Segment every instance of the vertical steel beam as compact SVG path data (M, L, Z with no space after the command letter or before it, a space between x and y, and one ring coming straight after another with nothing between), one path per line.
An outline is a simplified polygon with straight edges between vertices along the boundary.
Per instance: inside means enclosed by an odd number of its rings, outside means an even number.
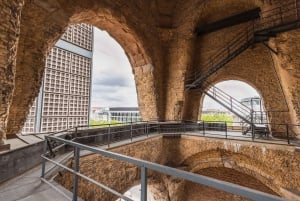
M80 150L79 148L75 146L74 149L74 169L75 173L79 172L79 162L80 154ZM78 187L78 175L76 174L74 174L73 183L73 201L77 201Z
M147 168L146 168L143 166L141 166L141 201L147 201Z
M46 158L45 160L42 156L42 170L41 177L44 178L45 174L46 162ZM47 142L47 136L44 141L43 152L44 155L46 155L48 145Z

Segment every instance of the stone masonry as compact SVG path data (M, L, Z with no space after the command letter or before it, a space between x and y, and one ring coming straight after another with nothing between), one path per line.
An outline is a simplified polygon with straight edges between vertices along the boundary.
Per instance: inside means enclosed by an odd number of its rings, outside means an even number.
M136 84L140 111L144 120L189 120L196 121L202 104L203 94L184 90L187 77L195 70L202 72L208 69L203 69L202 64L210 58L220 48L226 46L247 23L226 28L197 37L194 31L197 26L204 26L209 23L258 7L265 10L279 5L283 1L275 0L227 0L199 0L149 1L139 0L135 1L85 0L24 0L24 6L21 0L5 0L0 3L1 26L0 39L0 71L0 89L0 140L2 144L6 136L14 136L21 128L25 120L30 107L38 93L41 84L46 55L51 48L70 24L87 23L107 31L111 36L115 38L124 49L130 61ZM299 29L277 35L268 44L279 53L274 55L268 48L260 44L248 49L207 80L212 84L225 80L234 79L244 81L257 89L263 98L266 109L274 112L269 115L270 123L299 123L300 115L299 101L300 96L299 67L298 41L300 37Z
M110 151L141 159L208 176L284 197L288 199L293 199L291 191L296 190L300 191L300 153L295 151L295 147L255 143L230 140L222 140L201 138L182 135L182 138L171 138L157 137L128 145L110 149ZM140 169L134 165L97 155L88 155L80 158L80 172L122 193L126 192L129 188L140 183ZM209 200L242 200L246 200L228 193L196 184L148 170L149 184L156 186L156 195L160 200L169 201L176 201L195 200L209 198ZM108 192L80 178L79 183L79 196L85 200L116 200L117 198ZM72 188L73 175L67 171L59 173L55 179L69 189ZM73 168L73 161L71 160L68 165Z
M0 88L0 145L4 144L7 123L9 111L10 105L11 107L12 96L15 86L14 87L16 68L16 63L17 49L20 31L20 22L21 12L23 4L23 0L12 1L8 0L3 0L0 5L0 25L1 23L0 32Z

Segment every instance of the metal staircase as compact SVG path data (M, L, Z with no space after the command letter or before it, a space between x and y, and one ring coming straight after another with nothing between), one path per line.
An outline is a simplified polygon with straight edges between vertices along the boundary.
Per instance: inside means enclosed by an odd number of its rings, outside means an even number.
M201 69L209 69L204 72L200 70L193 72L190 76L186 78L186 89L197 89L203 87L201 83L224 66L229 62L251 46L257 43L263 43L269 40L270 37L275 37L277 33L279 33L298 28L300 27L300 2L297 0L288 0L282 4L278 7L267 11L261 12L260 16L261 16L258 20L252 21L249 24L246 29L239 32L229 44L221 49L208 59L201 67Z
M200 88L204 93L211 98L230 111L237 116L242 120L242 131L244 135L251 131L253 138L255 133L269 134L268 133L269 131L267 127L262 120L260 122L260 118L255 118L259 116L260 115L255 114L255 113L252 108L250 108L240 102L220 89L214 86L209 86L208 82L202 82L202 86L204 86L204 88ZM202 90L203 89L208 89L209 87L209 90Z

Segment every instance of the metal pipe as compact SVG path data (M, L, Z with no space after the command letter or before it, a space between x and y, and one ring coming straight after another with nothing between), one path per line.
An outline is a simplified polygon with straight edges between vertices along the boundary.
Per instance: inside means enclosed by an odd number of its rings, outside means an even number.
M174 176L200 184L201 184L221 190L255 200L276 201L281 201L285 200L276 196L265 193L245 187L227 182L222 181L212 178L173 168L153 163L148 161L142 160L112 152L98 148L91 147L83 144L81 144L52 136L51 135L51 139L63 142L72 146L76 146L80 149L90 151L94 153L103 155L103 156L131 163L135 165L163 173L169 175ZM87 177L79 173L75 173L79 175Z
M42 155L42 157L50 162L55 164L60 167L65 169L70 172L77 175L98 186L115 195L127 201L135 201L125 196L110 188L84 175L78 172L77 173L72 169L57 162L46 157L47 156ZM42 178L41 178L42 180L44 179Z
M74 161L75 161L74 165L74 169L73 184L73 201L77 201L78 187L78 175L74 173L78 173L79 171L79 165L80 149L76 146L74 146Z
M44 178L45 174L45 170L46 166L45 168L46 164L46 160L44 159L42 159L42 170L41 177ZM47 146L48 148L47 143L47 139L45 139L44 142L43 150L43 154L46 154L47 150Z
M146 169L143 165L141 168L141 201L147 201L147 167Z

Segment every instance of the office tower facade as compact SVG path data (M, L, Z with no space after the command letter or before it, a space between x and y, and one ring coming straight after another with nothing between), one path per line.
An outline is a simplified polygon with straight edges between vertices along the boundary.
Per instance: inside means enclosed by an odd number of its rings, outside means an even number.
M43 82L39 95L35 101L30 111L22 131L22 133L39 133L59 131L79 125L88 125L89 121L90 94L92 59L93 33L93 27L86 24L75 24L77 25L70 26L51 50L47 57Z

